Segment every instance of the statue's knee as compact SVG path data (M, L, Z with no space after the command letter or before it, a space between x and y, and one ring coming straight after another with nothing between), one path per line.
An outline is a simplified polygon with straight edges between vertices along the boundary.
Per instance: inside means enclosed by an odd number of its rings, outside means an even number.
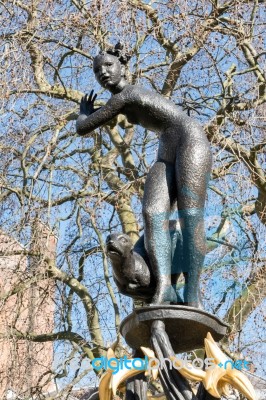
M145 207L144 206L142 212L144 220L144 221L148 221L148 222L152 220L153 218L154 213L153 209L148 206Z
M169 220L169 213L155 207L149 206L143 208L143 216L145 224L149 224L161 226L163 229L164 224Z

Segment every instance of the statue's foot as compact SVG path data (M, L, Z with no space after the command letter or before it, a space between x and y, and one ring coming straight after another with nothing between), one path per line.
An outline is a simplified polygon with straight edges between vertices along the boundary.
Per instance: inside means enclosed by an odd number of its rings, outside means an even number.
M200 287L196 288L197 287L192 288L188 285L185 285L184 290L184 305L196 308L201 309L203 310L203 306L201 300L201 296L199 288Z
M186 306L197 308L203 310L203 306L200 300L196 300L198 301L184 302L185 307Z
M162 286L157 289L155 295L154 295L150 304L150 305L167 304L173 303L177 303L177 296L175 291L171 284L166 286Z

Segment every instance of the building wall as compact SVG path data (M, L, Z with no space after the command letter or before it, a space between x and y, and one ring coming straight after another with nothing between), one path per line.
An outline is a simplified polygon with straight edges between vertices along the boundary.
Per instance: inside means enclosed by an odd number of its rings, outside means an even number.
M53 342L42 343L25 340L25 335L34 335L47 334L53 332L54 326L54 292L55 288L53 280L45 279L40 282L36 281L36 277L40 274L45 274L45 257L55 257L56 239L42 223L36 221L32 234L31 252L36 252L39 256L28 258L22 254L24 250L20 244L4 233L0 233L0 361L0 399L4 399L8 390L23 396L54 389L51 372L53 360ZM22 286L31 278L31 285L26 289ZM5 294L16 289L16 293L5 298Z

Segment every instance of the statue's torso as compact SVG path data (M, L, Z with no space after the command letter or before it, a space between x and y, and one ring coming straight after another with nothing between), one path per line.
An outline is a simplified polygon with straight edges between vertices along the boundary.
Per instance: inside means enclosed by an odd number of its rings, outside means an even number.
M124 113L130 123L136 124L140 125L149 130L157 132L159 136L172 127L177 132L178 125L182 125L182 120L187 118L185 114L172 102L166 99L162 96L154 92L149 91L139 86L128 85L124 90L122 95L125 99Z
M196 144L205 148L209 152L209 144L203 131L197 122L188 116L178 107L171 101L156 93L147 90L137 85L128 85L118 94L114 95L111 99L111 103L118 102L123 105L121 111L127 118L130 123L139 125L158 134L159 140L158 158L168 162L175 163L177 151L183 147L190 147Z

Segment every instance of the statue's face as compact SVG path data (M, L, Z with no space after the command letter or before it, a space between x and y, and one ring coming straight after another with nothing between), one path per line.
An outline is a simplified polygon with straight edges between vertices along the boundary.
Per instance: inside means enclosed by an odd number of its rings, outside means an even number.
M121 64L117 57L107 54L102 54L104 55L99 55L94 59L93 64L93 70L96 78L99 84L104 88L111 89L117 86L120 82L124 75L124 68Z

